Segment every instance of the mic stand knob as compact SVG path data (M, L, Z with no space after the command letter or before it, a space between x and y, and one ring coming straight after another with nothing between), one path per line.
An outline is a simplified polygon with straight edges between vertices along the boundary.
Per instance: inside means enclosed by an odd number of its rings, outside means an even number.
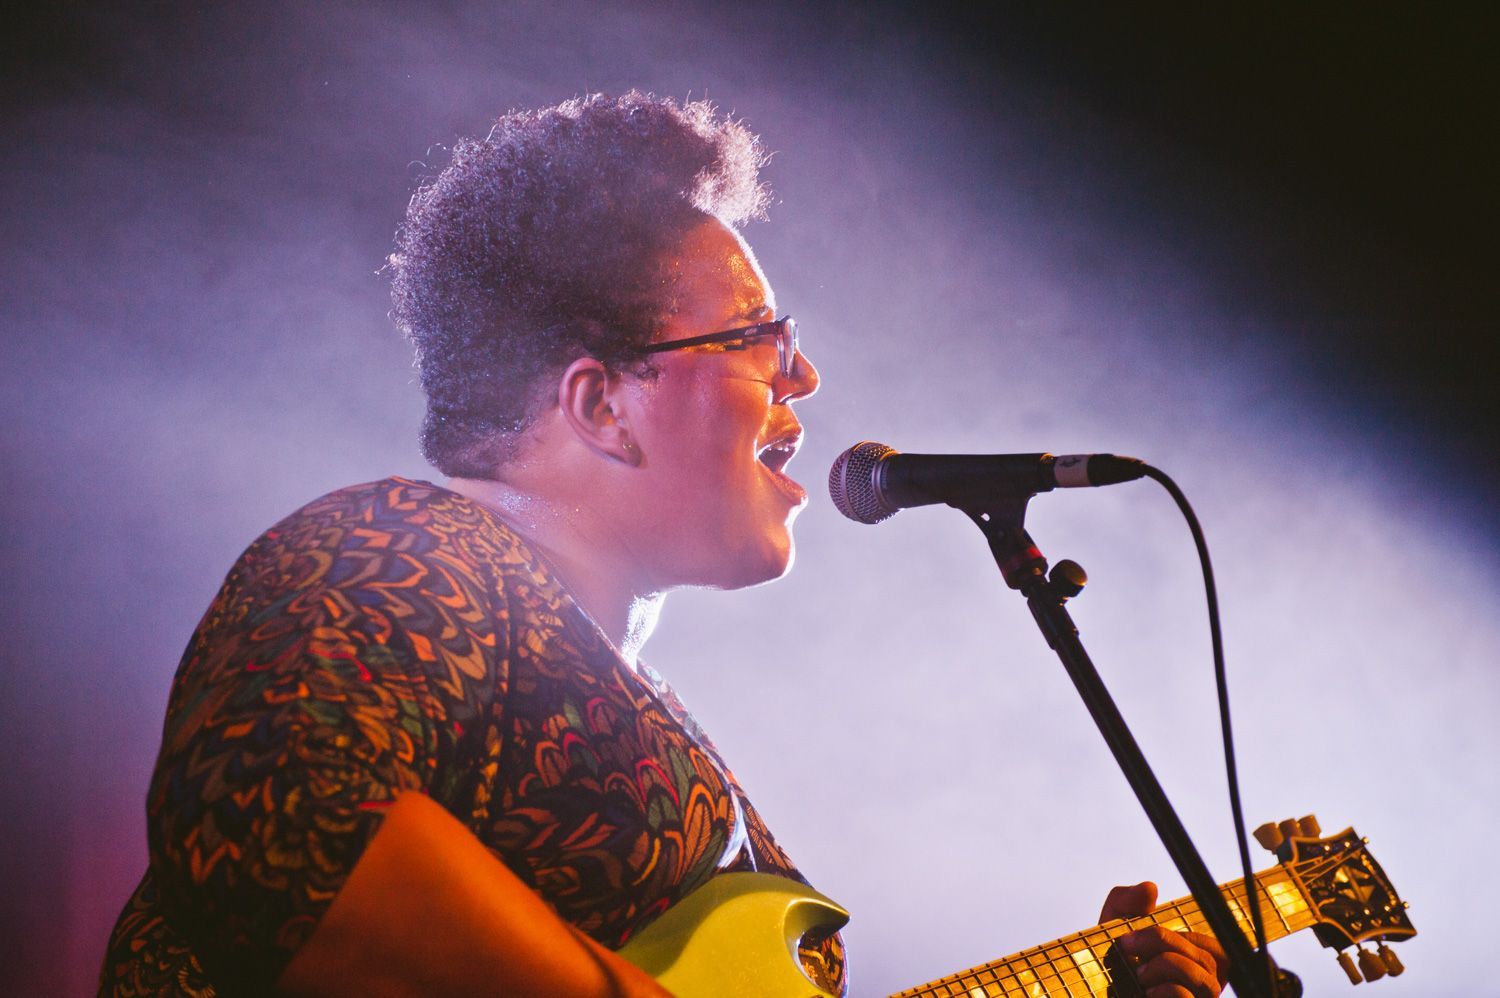
M1052 595L1060 602L1077 596L1087 584L1087 576L1082 566L1069 559L1061 559L1050 571L1047 582Z

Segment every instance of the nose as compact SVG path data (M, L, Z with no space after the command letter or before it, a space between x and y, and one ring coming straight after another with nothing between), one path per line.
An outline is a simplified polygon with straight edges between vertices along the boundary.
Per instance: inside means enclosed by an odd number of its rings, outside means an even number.
M782 377L784 391L775 401L785 404L805 398L815 393L820 385L820 377L818 371L799 349L795 355L791 375Z

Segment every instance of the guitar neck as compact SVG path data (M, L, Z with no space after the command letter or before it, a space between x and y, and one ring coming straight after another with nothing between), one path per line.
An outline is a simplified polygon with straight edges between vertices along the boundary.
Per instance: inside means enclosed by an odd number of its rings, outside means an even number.
M1149 915L1110 922L1013 955L901 992L892 998L923 998L927 996L967 996L971 998L1104 998L1119 968L1110 948L1115 938L1152 925L1211 934L1211 929L1191 896L1160 906ZM1318 920L1290 873L1282 866L1258 873L1253 879L1268 942L1312 926ZM1253 931L1244 880L1219 887L1240 929L1253 939Z

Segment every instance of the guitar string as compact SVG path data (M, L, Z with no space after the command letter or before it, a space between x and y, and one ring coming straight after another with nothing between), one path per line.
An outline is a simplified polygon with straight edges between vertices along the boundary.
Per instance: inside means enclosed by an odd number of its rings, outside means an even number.
M1107 948L1117 937L1099 926L1050 943L1031 948L1007 958L944 977L923 987L930 988L955 986L968 988L986 983L977 979L976 973L990 973L994 983L1003 985L995 971L1022 959L1039 984L1045 985L1045 975L1037 973L1038 969L1046 970L1071 994L1070 983L1081 983L1089 986L1091 994L1097 994L1096 984L1101 981L1113 984L1112 976L1099 960L1099 947ZM1208 930L1208 925L1192 898L1183 898L1168 904L1149 915L1122 921L1126 932L1175 920L1181 921L1193 931ZM1285 867L1261 872L1255 877L1255 885L1265 900L1261 907L1274 909L1288 932L1298 931L1285 918L1268 889L1271 885L1291 882ZM1066 944L1074 939L1084 942L1094 964L1101 967L1102 973L1088 973L1078 967L1073 955L1083 950L1067 951ZM1237 881L1228 886L1229 895L1237 902L1246 896L1243 881ZM1326 865L1327 857L1317 857L1305 866ZM1071 980L1056 967L1064 966L1076 976ZM1310 917L1307 924L1316 922L1304 902L1302 912ZM1238 919L1241 926L1249 924L1247 919ZM1055 956L1048 954L1049 948L1059 953ZM911 994L922 994L921 989L914 989ZM1021 975L1012 973L1012 977L1019 981ZM1034 962L1033 956L1040 958L1041 964Z
M1117 937L1099 926L1047 944L1030 948L1012 956L945 977L901 994L937 993L931 989L938 987L978 987L992 982L1006 988L1007 982L1000 979L997 970L1010 967L1022 959L1038 984L1045 986L1044 975L1036 973L1038 969L1046 971L1071 994L1070 983L1083 983L1096 993L1094 985L1101 981L1113 983L1107 968L1098 963L1098 947L1107 948ZM1318 920L1312 906L1307 903L1299 878L1315 879L1345 864L1349 858L1349 850L1285 864L1281 867L1259 873L1253 878L1262 911L1270 907L1288 934L1307 928ZM1183 898L1168 904L1149 915L1123 921L1127 931L1180 919L1193 932L1210 928L1192 898ZM1294 925L1268 888L1279 884L1292 886L1297 904L1291 916L1301 923ZM1235 920L1242 928L1251 923L1242 915L1249 899L1243 879L1227 885L1227 895L1240 907L1242 914ZM1093 963L1101 967L1102 973L1089 973L1080 968L1073 956L1083 950L1068 951L1065 944L1074 940L1084 942ZM1056 969L1063 965L1075 976L1071 978ZM989 974L991 981L981 981L977 974ZM1009 973L1018 983L1021 975ZM1054 956L1048 953L1049 948L1058 953Z
M1100 982L1114 983L1107 969L1098 963L1098 950L1112 943L1116 936L1098 927L1016 954L1024 960L1036 983L1047 988L1055 980L1072 998L1074 982L1090 988L1088 992L1097 993ZM1269 888L1279 884L1295 884L1285 867L1260 873L1254 882L1262 909L1272 908L1288 934L1318 921L1299 890L1295 892L1299 907L1292 917L1301 914L1304 924L1294 926ZM1190 896L1169 903L1151 914L1125 921L1125 930L1136 930L1141 924L1161 924L1179 921L1194 932L1209 932L1209 923ZM985 983L996 983L1004 989L1005 984L996 973L997 966L1014 965L1016 956L933 981L933 986L960 986L968 993ZM1249 896L1243 880L1229 885L1229 895L1243 911ZM1085 971L1075 957L1087 950L1092 965L1100 965L1104 972ZM1317 857L1314 861L1300 865L1314 868L1328 865L1328 857ZM1083 950L1068 950L1067 944L1075 939L1085 942ZM976 972L987 972L993 981L981 981ZM1249 922L1242 914L1237 922L1243 931ZM1020 975L1013 974L1020 986Z
M1364 855L1364 849L1357 848L1287 863L1254 876L1253 882L1260 909L1273 911L1287 934L1305 929L1318 921L1315 907L1308 903L1303 881L1314 880L1347 863L1352 855ZM957 974L947 976L924 987L963 986L966 978L975 980L975 984L994 983L1006 986L995 971L1024 960L1034 976L1037 965L1032 957L1040 957L1042 963L1067 990L1069 983L1083 983L1092 987L1102 979L1112 982L1106 967L1103 973L1090 973L1079 968L1072 955L1082 950L1067 951L1066 944L1071 941L1084 941L1094 963L1098 960L1097 946L1110 944L1117 937L1097 927ZM1194 931L1207 930L1209 926L1191 897L1167 904L1150 915L1124 921L1127 931L1178 919ZM1250 895L1243 879L1226 885L1226 894L1239 906L1241 914L1235 920L1242 929L1251 923L1245 915ZM1279 885L1289 885L1295 893L1290 896L1296 903L1288 918L1287 905L1278 903L1270 888ZM1051 966L1055 961L1076 975L1076 980L1066 977ZM989 973L992 982L978 981L976 973ZM1048 948L1061 948L1060 955L1052 956L1047 953ZM922 993L920 988L909 992L914 995Z

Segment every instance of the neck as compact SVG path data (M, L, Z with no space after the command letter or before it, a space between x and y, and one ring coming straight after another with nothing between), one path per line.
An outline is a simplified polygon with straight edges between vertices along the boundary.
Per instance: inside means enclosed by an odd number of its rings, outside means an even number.
M498 480L454 478L446 486L488 507L542 555L586 614L594 621L633 669L640 651L655 628L666 594L637 582L638 560L609 526L590 514L587 505L555 500Z
M1130 972L1121 965L1112 945L1117 936L1153 925L1208 934L1212 932L1191 896L1159 906L1149 915L1107 923L1059 940L904 991L892 998L925 998L958 994L1013 994L1100 998L1113 993L1113 977ZM1263 914L1268 942L1312 926L1317 917L1285 867L1276 867L1255 875L1253 892L1240 880L1220 887L1240 928L1251 936L1250 897L1252 893Z

